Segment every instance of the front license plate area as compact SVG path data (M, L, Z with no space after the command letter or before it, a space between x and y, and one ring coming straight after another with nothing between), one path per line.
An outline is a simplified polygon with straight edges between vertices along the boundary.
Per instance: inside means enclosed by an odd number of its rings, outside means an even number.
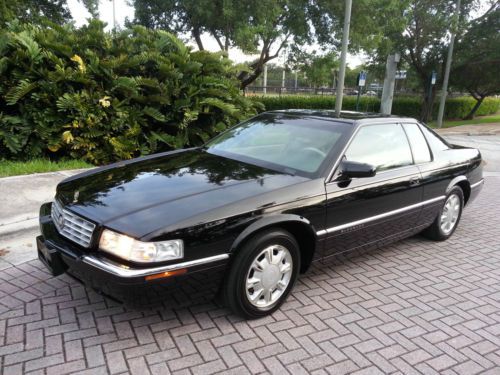
M41 238L42 237L37 237L37 245L38 257L41 262L45 265L48 270L53 276L57 276L65 272L66 266L62 260L61 255L57 251L49 249L45 244Z

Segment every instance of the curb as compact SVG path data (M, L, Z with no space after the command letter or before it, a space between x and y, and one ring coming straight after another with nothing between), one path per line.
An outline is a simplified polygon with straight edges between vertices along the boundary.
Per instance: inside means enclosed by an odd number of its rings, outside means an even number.
M463 132L457 131L443 132L437 131L440 135L444 136L453 135L457 135L476 136L492 136L500 134L500 131L491 131L485 132L487 131L479 132Z
M16 234L17 233L23 232L37 228L39 224L39 217L37 213L36 216L24 220L6 224L0 225L0 238L8 237Z
M52 176L59 175L65 177L70 177L76 174L84 172L94 168L81 168L83 169L63 170L59 171L45 172L28 174L9 176L4 177L0 177L0 181L11 180L15 179L30 178L40 176L47 176L54 175Z
M33 205L29 207L24 208L31 211L18 213L14 216L5 217L0 220L0 243L4 238L11 237L18 234L38 228L39 222L39 206L34 209ZM5 182L9 182L12 184L28 185L33 178L46 176L55 177L60 180L88 170L90 168L85 168L83 169L54 171L50 172L29 174L23 175L9 176L0 178L0 183ZM40 198L39 205L47 201L52 198L46 197L44 198ZM19 206L22 210L22 205Z

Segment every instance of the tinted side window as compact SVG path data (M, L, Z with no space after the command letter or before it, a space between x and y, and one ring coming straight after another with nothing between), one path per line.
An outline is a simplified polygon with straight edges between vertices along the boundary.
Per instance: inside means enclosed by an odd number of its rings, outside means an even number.
M432 150L441 151L449 149L448 145L432 132L424 126L420 126Z
M417 124L402 124L408 136L413 154L415 163L420 163L427 162L431 161L431 156L429 148L427 143L424 137Z
M376 166L378 171L409 165L413 163L412 155L408 141L403 129L400 124L382 124L380 125L370 125L362 127L355 136L346 153L347 160L366 163Z

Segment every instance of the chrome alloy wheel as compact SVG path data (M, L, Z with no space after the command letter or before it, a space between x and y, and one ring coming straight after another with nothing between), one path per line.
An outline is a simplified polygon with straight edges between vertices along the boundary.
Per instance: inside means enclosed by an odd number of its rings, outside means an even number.
M261 252L257 256L252 263L246 277L246 295L249 302L254 306L260 308L267 308L276 303L286 290L291 280L293 268L293 262L292 257L288 249L281 245L276 244L267 247Z
M460 213L461 205L460 201L460 197L456 194L451 194L446 201L441 215L440 224L441 229L444 234L447 235L452 231L456 224L458 220Z

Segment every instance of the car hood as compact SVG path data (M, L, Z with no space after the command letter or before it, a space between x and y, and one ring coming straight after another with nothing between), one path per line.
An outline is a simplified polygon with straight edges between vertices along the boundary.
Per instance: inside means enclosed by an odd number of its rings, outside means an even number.
M67 208L102 225L138 238L159 229L164 228L211 210L231 203L307 180L303 177L289 175L208 153L200 149L190 149L136 160L101 168L76 176L64 181L58 186L57 197Z

